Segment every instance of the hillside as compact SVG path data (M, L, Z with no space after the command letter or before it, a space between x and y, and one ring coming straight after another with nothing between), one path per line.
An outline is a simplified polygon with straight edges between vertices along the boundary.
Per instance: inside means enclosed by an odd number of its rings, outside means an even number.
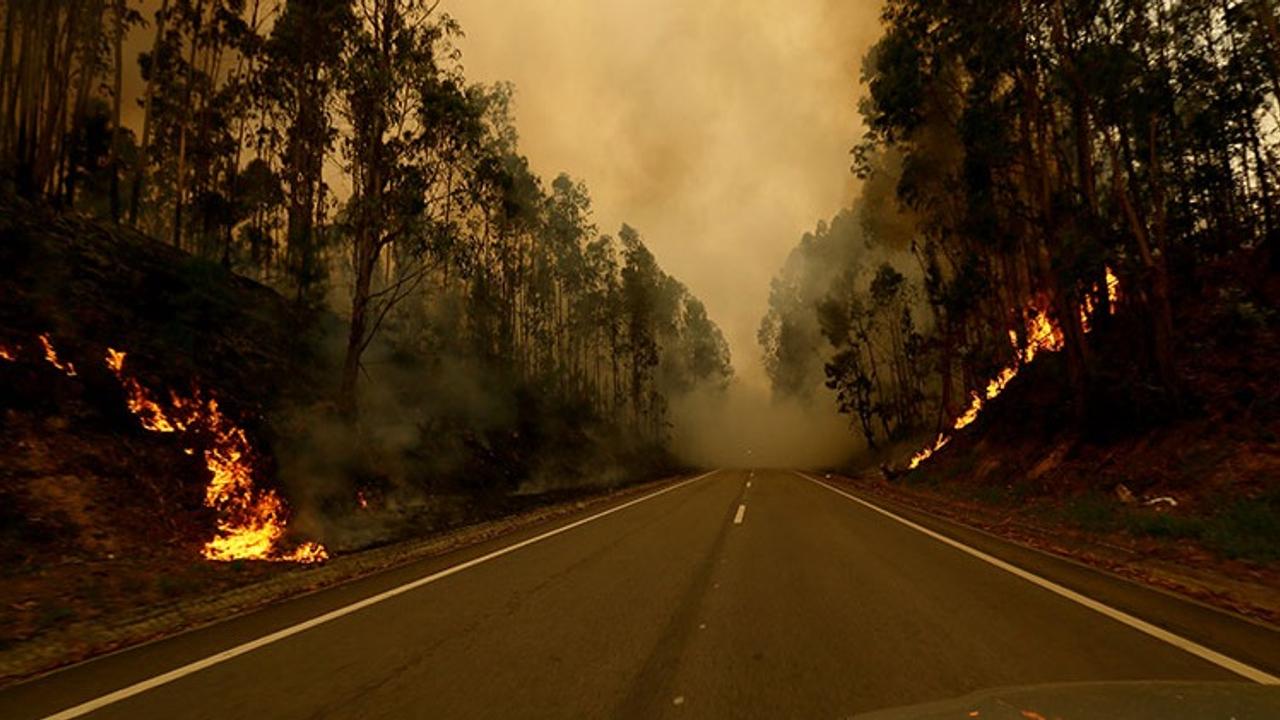
M630 460L586 420L552 425L534 396L502 395L501 385L487 396L511 404L510 423L478 424L464 411L475 398L455 403L428 379L416 391L436 403L458 432L441 437L415 433L416 445L387 443L376 434L391 422L374 411L363 419L371 437L358 442L342 433L333 402L339 361L326 346L343 325L328 313L303 311L271 289L128 229L17 204L0 210L0 266L8 268L0 294L0 561L3 568L0 650L81 621L107 622L140 608L165 606L303 569L295 563L206 561L216 536L235 543L257 534L262 556L286 560L321 544L330 556L599 492L600 488L652 477L670 466L661 452ZM224 452L244 454L225 464L247 484L214 503L209 500ZM431 362L388 346L377 351L425 372ZM134 402L152 402L178 430L157 432L158 417ZM245 513L271 511L275 531ZM111 352L123 353L120 374L108 362ZM245 533L215 531L225 523L238 524Z
M1099 368L1090 415L1082 425L1063 410L1070 405L1061 357L1048 354L1018 375L998 398L986 404L975 423L952 434L949 444L911 471L906 466L916 450L932 441L927 435L886 448L866 462L882 469L857 474L881 490L921 506L1070 555L1076 555L1274 622L1280 618L1273 591L1280 586L1280 388L1273 371L1280 359L1280 335L1276 307L1280 307L1280 282L1258 262L1246 257L1205 269L1201 293L1186 292L1177 316L1180 342L1186 345L1177 371L1185 379L1180 407L1172 407L1131 372L1122 328L1099 338Z
M9 269L0 298L0 342L10 359L0 364L0 514L0 557L5 568L4 603L14 611L5 613L0 635L7 642L36 634L55 624L198 591L210 591L264 574L272 568L238 568L232 574L194 563L216 520L204 502L205 466L178 438L145 431L128 410L123 388L104 363L108 347L125 351L138 382L158 393L206 388L258 444L261 478L272 478L267 415L286 401L315 394L316 384L304 374L291 371L292 329L305 324L274 292L142 236L25 206L7 208L0 221L0 263ZM46 338L63 369L50 362L40 338Z

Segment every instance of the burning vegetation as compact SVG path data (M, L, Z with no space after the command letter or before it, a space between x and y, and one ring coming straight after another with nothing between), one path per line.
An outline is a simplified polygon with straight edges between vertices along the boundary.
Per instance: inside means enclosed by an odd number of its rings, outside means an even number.
M1040 353L1053 353L1061 350L1065 343L1063 331L1043 306L1048 304L1040 301L1024 311L1026 344L1021 346L1016 331L1010 331L1009 336L1014 352L1014 360L989 381L984 392L971 392L969 405L965 412L954 420L951 428L957 432L974 423L987 403L999 396L1024 367L1031 364ZM1095 284L1084 298L1079 309L1083 331L1087 333L1092 330L1092 320L1097 310L1101 289ZM952 439L945 433L940 433L932 444L917 452L910 461L907 469L915 469L945 447ZM1109 266L1105 274L1108 313L1114 314L1119 299L1120 282Z
M41 334L38 339L43 349L44 359L52 366L65 374L69 377L76 377L77 373L73 364L60 361L57 352L53 346L48 334Z
M253 451L244 430L227 419L213 398L204 398L198 390L189 398L171 392L167 409L153 399L137 380L124 371L126 353L109 348L104 362L124 387L129 410L146 430L161 433L181 433L184 437L197 436L205 441L204 462L211 475L205 491L205 505L218 513L217 534L204 545L202 553L208 560L225 561L246 559L311 563L325 560L329 556L324 547L314 542L306 542L287 552L281 547L287 525L287 510L276 492L255 487L253 475Z
M305 542L290 550L282 548L288 517L287 507L275 492L256 487L254 481L254 453L245 431L226 417L215 399L204 397L198 390L187 398L171 392L167 404L158 403L139 382L125 371L126 353L108 348L105 359L106 367L116 376L124 390L128 409L146 430L159 433L176 433L192 442L185 452L195 454L197 444L205 447L203 458L210 475L204 494L205 505L217 513L217 531L202 549L203 557L213 561L252 560L311 563L328 559L326 548L314 542ZM79 377L74 364L61 359L48 333L37 336L44 361L68 377ZM21 346L0 344L0 360L12 363L19 361Z

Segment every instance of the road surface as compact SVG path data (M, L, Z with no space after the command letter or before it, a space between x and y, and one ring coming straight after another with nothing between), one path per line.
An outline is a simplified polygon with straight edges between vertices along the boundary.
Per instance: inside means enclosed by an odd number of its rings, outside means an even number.
M1280 673L1280 641L1270 629L901 509L879 510L809 476L783 471L719 471L607 509L593 511L75 667L0 693L0 717L200 718L571 718L847 717L853 713L943 699L990 687L1069 681L1147 680L1265 681Z

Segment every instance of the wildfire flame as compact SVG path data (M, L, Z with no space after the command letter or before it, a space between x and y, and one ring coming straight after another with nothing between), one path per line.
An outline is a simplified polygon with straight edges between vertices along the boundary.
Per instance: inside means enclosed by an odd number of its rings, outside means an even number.
M1087 333L1092 329L1091 322L1096 310L1097 301L1095 297L1100 297L1101 291L1099 287L1095 282L1090 293L1086 293L1080 308L1080 319L1083 330ZM1120 297L1120 280L1108 266L1105 271L1105 287L1108 300L1109 315L1115 315Z
M153 399L137 380L124 372L126 353L108 348L105 360L107 366L117 377L125 391L128 408L146 430L162 433L198 432L208 440L203 459L211 477L205 491L205 505L218 512L217 534L205 544L202 553L208 560L223 561L250 559L311 563L328 559L327 550L317 543L307 542L286 553L278 547L285 533L287 513L283 502L274 491L254 488L252 447L244 431L226 418L213 398L203 399L198 391L189 399L171 392L167 410Z
M16 350L0 344L0 360L8 362L12 362L16 361Z
M1039 301L1024 311L1026 346L1020 346L1017 333L1011 330L1009 334L1015 357L1013 363L1005 367L988 382L984 393L971 392L969 407L953 422L952 429L958 432L976 421L986 403L998 397L1025 366L1031 364L1040 353L1058 352L1064 347L1065 338L1061 328L1053 321L1047 310L1047 302ZM911 458L907 468L912 470L929 459L949 443L951 438L944 433L939 435L933 444L922 449ZM1083 331L1087 333L1092 329L1091 322L1097 308L1094 296L1100 294L1100 288L1095 283L1091 293L1087 293L1079 309ZM1110 314L1115 314L1120 296L1120 281L1109 266L1104 273Z
M48 334L40 334L38 339L42 346L44 351L44 357L47 362L57 369L61 371L69 377L76 377L77 373L73 364L69 362L65 363L61 362Z
M909 469L914 469L946 446L950 441L950 437L943 434L939 434L934 444L923 449L912 458L909 465Z

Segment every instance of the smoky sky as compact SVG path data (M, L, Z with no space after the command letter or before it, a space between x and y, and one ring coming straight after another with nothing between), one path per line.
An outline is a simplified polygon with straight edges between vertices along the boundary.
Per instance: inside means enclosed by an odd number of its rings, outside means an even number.
M754 334L767 306L769 282L804 231L851 201L854 191L849 152L862 133L857 111L859 62L879 34L880 3L867 0L695 0L565 0L536 2L504 0L446 0L446 8L461 24L466 37L458 42L468 78L480 82L511 81L516 87L516 117L522 148L536 170L549 179L561 170L586 181L592 193L598 226L611 233L625 220L638 228L664 267L704 300L732 346L735 368L744 382L761 387L766 383Z
M516 90L515 113L523 151L547 181L562 171L588 182L599 228L614 233L623 221L638 227L664 267L704 300L729 341L739 379L761 390L766 384L755 333L767 304L769 282L806 229L850 203L855 191L848 152L863 134L857 109L860 61L880 33L876 0L541 0L444 0L443 8L461 22L465 37L458 41L467 78L477 82L512 82ZM130 32L128 57L151 48L153 16L160 0L137 2L149 25ZM126 72L126 123L139 128L141 83L135 62ZM263 28L269 28L280 3L261 0Z

